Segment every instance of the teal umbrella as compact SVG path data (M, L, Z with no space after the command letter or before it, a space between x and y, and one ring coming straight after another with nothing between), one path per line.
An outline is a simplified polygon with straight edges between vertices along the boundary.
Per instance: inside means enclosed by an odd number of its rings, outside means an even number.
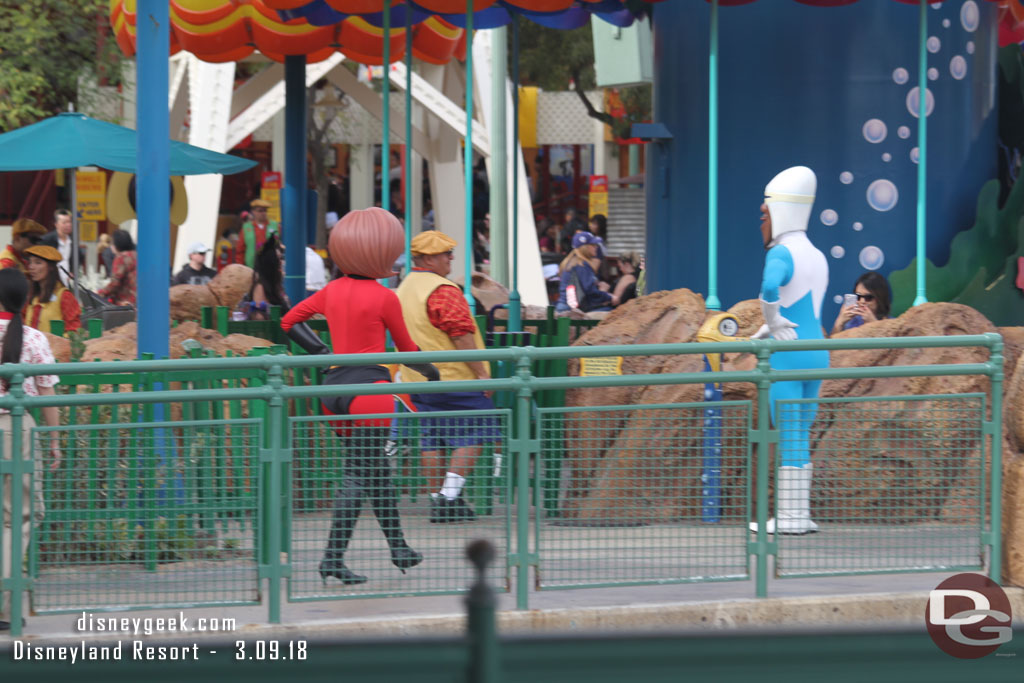
M131 173L136 171L137 134L135 130L91 118L77 111L61 114L28 126L0 135L0 171L21 171L96 166L111 170ZM175 141L170 141L170 175L233 174L246 170L256 165L255 161L217 152Z

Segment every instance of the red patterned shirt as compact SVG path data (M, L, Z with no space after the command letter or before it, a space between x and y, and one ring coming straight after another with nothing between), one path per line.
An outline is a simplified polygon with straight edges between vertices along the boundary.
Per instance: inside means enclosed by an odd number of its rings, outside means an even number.
M99 290L98 294L118 305L129 305L134 306L136 302L136 251L126 251L117 253L113 263L111 280L107 286Z
M449 285L441 285L427 298L427 313L431 324L452 338L460 337L469 334L473 334L477 329L476 323L471 313L467 302L461 291L457 287Z

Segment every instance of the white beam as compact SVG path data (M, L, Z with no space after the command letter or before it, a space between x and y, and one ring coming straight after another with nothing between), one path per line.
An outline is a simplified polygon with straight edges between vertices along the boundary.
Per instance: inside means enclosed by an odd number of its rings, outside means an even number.
M463 136L466 128L466 116L463 106L455 103L422 77L414 72L412 76L412 91L413 99L455 132ZM476 151L486 156L490 153L488 134L485 126L478 126L474 118L473 145ZM395 63L389 72L392 84L404 92L406 81L406 69L404 63Z
M278 111L284 108L284 83L282 79L269 88L266 93L256 99L251 105L232 120L229 128L227 142L227 149L231 149L265 123ZM306 69L306 84L307 88L313 85L346 58L339 53L333 53L329 58L321 62L308 65Z

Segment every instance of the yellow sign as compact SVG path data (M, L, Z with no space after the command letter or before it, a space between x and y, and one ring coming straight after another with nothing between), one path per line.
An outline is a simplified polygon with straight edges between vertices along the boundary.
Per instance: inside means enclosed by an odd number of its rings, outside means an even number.
M603 357L599 358L581 358L580 376L599 376L622 375L622 357Z
M608 183L607 176L601 175L590 176L589 187L588 218L598 214L608 217Z
M261 188L260 198L272 204L267 213L268 219L280 223L281 221L280 196L280 189L275 189Z
M93 172L76 172L75 177L77 208L77 213L79 220L90 221L101 221L106 219L106 174L101 171Z
M79 237L82 242L91 242L97 240L98 230L98 221L79 221Z

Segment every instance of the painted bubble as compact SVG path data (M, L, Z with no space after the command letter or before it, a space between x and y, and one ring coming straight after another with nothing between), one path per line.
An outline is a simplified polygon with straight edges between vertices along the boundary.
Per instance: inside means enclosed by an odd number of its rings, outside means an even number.
M939 38L935 36L932 36L927 39L926 44L927 50L932 53L936 53L940 51L941 47L941 42Z
M974 54L975 50L975 43L972 41L968 41L966 44L966 51L970 54Z
M864 138L869 142L876 144L881 142L887 137L887 127L885 123L879 119L870 119L863 124L862 131Z
M836 224L838 220L838 216L837 212L831 209L824 209L820 215L820 219L823 224L827 226L831 226Z
M906 100L906 105L910 114L917 118L919 117L919 87L915 86L908 93ZM925 98L925 115L929 116L933 113L935 101L932 93L930 89L926 89Z
M928 79L934 81L939 78L939 72L937 68L932 67L928 69L927 74Z
M896 68L893 72L892 77L895 83L901 85L907 83L909 79L909 73L906 68L899 67L901 68Z
M957 80L961 80L966 76L967 68L967 63L964 57L960 55L956 55L951 59L949 69L952 77Z
M915 147L910 150L909 156L911 161L916 164L919 162L919 156L920 156L918 147Z
M942 22L942 26L945 28L949 28L951 24L950 20L945 18Z
M841 259L845 254L845 250L841 245L836 245L831 248L830 253L833 258L837 259Z
M911 131L909 127L905 126L900 126L897 131L898 137L902 139L906 139L910 137Z
M870 245L862 249L859 256L859 261L862 267L868 270L877 270L884 264L884 253L878 246Z
M844 296L838 294L833 297L833 302L836 304L842 304L844 300Z
M978 27L980 22L980 14L978 6L974 0L967 0L960 9L960 18L961 24L966 31L971 32L975 31Z
M839 179L842 184L850 184L854 181L854 177L852 173L848 171L845 171L840 174Z
M883 161L887 163L891 161L892 157L890 153L886 152L884 153L883 153L881 157Z
M937 10L941 9L941 8L944 3L940 2L932 4L930 6L933 10Z
M862 223L858 221L859 222L854 222L852 225L852 229L855 231L862 231L864 227Z
M892 181L885 179L879 179L872 182L868 187L866 193L867 201L870 206L877 211L883 212L888 211L895 207L898 202L899 197L897 187Z

